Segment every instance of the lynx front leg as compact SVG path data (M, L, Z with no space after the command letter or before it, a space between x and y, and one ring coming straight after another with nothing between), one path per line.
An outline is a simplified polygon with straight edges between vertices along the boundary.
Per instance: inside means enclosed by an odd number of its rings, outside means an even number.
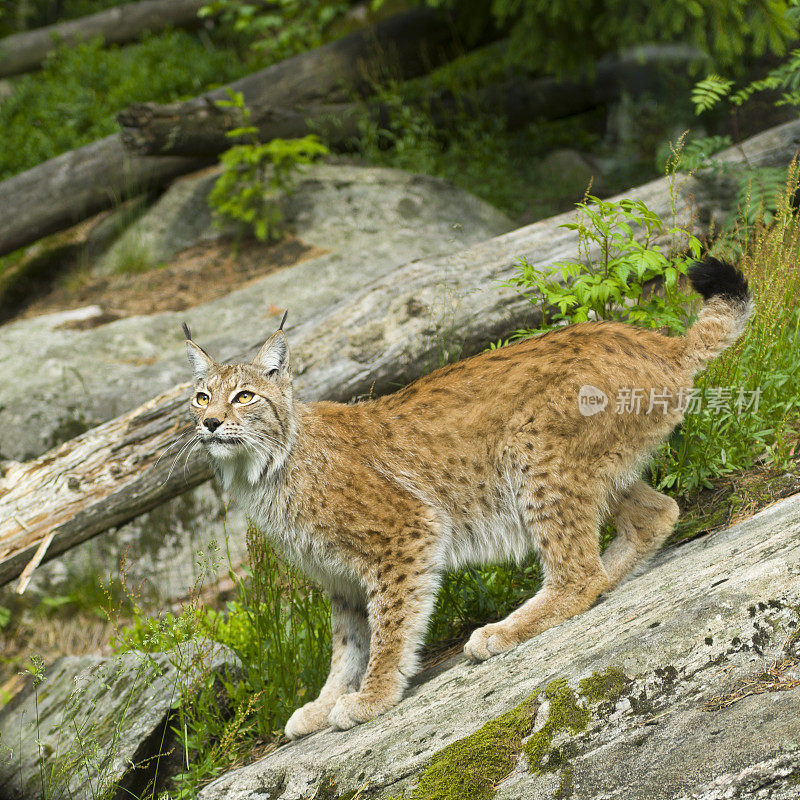
M350 605L340 598L334 596L331 600L332 630L332 652L330 673L318 698L296 710L285 725L285 734L290 739L295 739L326 727L329 723L328 717L338 698L347 693L358 689L365 671L369 656L369 627L366 608Z
M436 577L426 571L415 570L415 563L399 563L377 570L368 605L371 631L369 662L359 691L340 696L328 717L334 728L344 730L371 719L395 705L400 700L409 678L415 673L417 666L417 650L424 634L433 605L438 581Z

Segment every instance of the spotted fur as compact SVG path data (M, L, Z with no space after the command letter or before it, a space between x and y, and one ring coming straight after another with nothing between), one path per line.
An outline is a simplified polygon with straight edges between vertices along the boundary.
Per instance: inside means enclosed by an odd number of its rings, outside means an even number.
M679 514L676 503L638 478L650 454L683 417L678 398L691 386L695 370L738 337L749 313L749 298L726 266L721 271L706 263L700 273L706 302L696 323L682 339L619 323L588 323L568 327L447 366L392 395L351 405L326 402L303 403L294 398L286 337L281 329L269 339L251 364L219 364L189 338L186 343L196 382L193 404L198 430L224 486L284 554L322 586L332 598L333 651L330 675L319 697L296 711L285 726L291 739L331 725L342 730L370 719L397 703L417 665L417 655L443 571L468 564L522 557L535 548L546 576L540 591L505 619L475 630L464 649L469 658L483 661L584 610L654 552L671 531ZM614 400L622 389L642 388L648 406L650 390L673 399L637 413L615 413ZM588 417L579 411L578 396L585 385L609 398L609 407ZM610 516L618 535L602 558L598 546L598 527Z

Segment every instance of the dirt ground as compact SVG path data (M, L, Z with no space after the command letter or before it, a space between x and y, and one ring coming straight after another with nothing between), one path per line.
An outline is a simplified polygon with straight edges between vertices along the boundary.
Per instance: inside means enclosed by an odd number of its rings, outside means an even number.
M180 311L215 299L268 274L325 253L321 248L307 246L298 239L288 236L275 243L224 240L195 246L181 252L169 264L138 273L100 275L76 264L66 268L55 280L49 277L32 283L11 318L30 317L52 312L96 305L104 312L87 320L65 323L64 327L79 328L96 327L123 317L165 311Z

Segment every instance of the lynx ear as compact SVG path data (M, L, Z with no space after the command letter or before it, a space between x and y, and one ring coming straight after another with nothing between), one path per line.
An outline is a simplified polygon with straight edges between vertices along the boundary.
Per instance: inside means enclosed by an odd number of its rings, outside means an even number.
M192 340L190 331L186 323L183 323L183 328L186 338L186 342L188 359L193 370L195 380L198 381L204 378L215 363L214 359Z
M288 347L284 332L280 329L267 340L253 360L252 364L262 370L267 377L288 371L289 361Z

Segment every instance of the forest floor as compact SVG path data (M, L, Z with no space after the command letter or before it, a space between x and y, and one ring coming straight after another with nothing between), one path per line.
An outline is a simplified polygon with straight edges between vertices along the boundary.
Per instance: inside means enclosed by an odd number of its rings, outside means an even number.
M277 242L265 243L254 240L235 240L230 238L189 247L172 258L168 264L143 270L109 274L98 274L76 260L75 265L67 269L53 282L46 280L38 285L29 285L26 300L12 318L22 318L96 305L103 313L83 319L64 322L62 327L76 329L96 327L123 317L169 311L179 311L214 300L271 273L325 253L324 249L306 245L298 239L287 235Z

